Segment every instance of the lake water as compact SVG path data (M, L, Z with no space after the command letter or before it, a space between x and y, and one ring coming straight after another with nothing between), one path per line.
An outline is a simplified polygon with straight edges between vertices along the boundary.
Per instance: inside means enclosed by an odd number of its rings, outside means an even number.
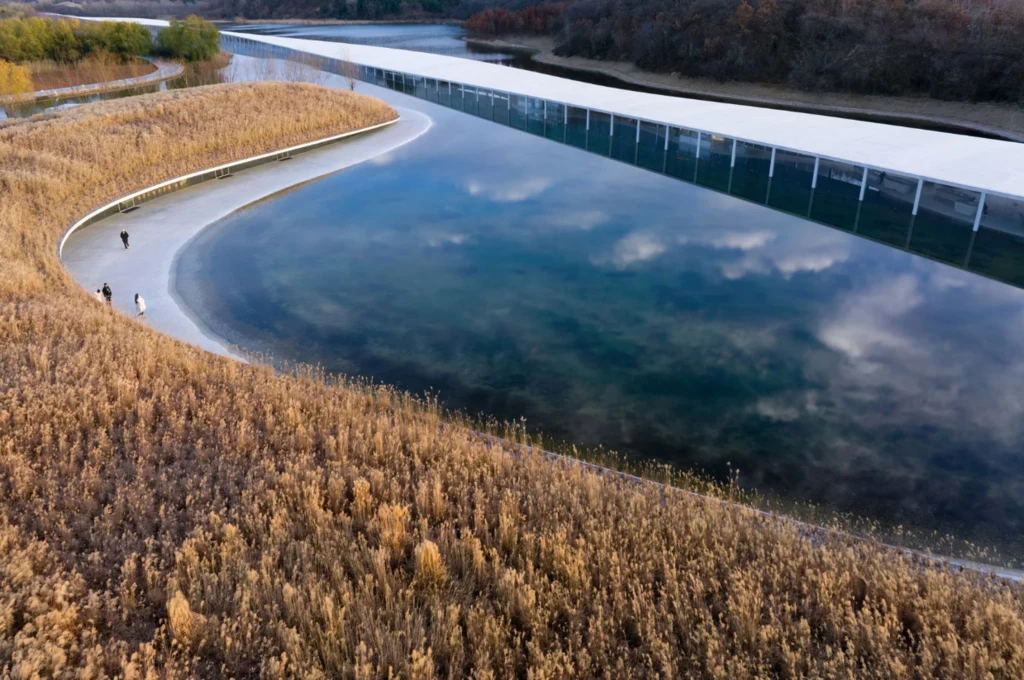
M1021 290L783 213L361 82L358 90L428 112L436 121L428 135L386 156L260 202L210 227L181 254L178 265L179 294L211 330L244 348L418 391L434 390L446 406L507 419L525 418L532 429L576 444L605 447L724 477L738 468L741 482L774 498L815 503L891 523L946 532L1001 547L1008 556L1020 557L1024 507L1024 294Z

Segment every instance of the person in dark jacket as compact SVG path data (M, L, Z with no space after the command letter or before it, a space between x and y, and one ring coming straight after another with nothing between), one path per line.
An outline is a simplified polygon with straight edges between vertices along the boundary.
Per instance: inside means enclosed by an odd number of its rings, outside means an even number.
M105 300L108 305L112 304L112 292L108 284L104 282L102 289L102 294Z
M123 243L125 249L129 249L129 233L125 230L121 230L120 237Z

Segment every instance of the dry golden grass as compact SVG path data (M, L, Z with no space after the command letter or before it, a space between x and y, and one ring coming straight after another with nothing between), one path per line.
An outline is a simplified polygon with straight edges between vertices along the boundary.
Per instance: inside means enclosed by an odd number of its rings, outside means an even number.
M791 523L766 518L742 507L630 484L479 437L460 423L443 424L438 409L389 390L325 378L313 371L288 376L204 354L97 305L66 275L56 257L61 232L91 207L173 175L385 119L394 112L374 100L306 85L263 84L204 88L99 104L0 127L0 677L249 678L680 678L1024 678L1024 598L1019 586L916 563L898 552L833 536L812 540Z
M153 63L141 60L125 64L107 55L98 55L67 64L59 64L55 62L35 62L27 65L31 72L34 90L46 90L110 82L122 79L137 78L155 72L158 68Z

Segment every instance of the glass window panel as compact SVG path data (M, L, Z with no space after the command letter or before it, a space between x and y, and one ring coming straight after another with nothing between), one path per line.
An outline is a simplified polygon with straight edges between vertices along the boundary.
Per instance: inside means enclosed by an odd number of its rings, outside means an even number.
M610 142L611 118L609 114L592 111L591 110L587 144L587 150L604 155L608 155L610 150Z
M463 101L464 93L462 85L458 83L452 83L451 106L452 108L461 110L463 107Z
M445 106L450 106L451 99L450 84L446 81L440 81L438 84L438 103Z
M560 142L564 141L565 131L565 119L566 113L564 104L548 101L546 111L545 132L545 136L549 138Z
M587 144L587 130L586 126L587 114L585 109L569 106L568 109L568 123L565 138L565 142L573 146L586 149Z
M1015 199L998 196L988 195L984 204L979 230L975 235L967 268L972 271L1018 286L1024 287L1024 199Z
M999 231L1019 237L1024 237L1024 199L1015 199L992 195L987 195L980 222L980 226L993 230ZM964 213L970 210L970 205L958 204L955 207L958 212Z
M726 191L729 185L731 170L731 161L733 140L719 135L705 134L701 136L700 154L697 163L697 183L721 191Z
M614 116L614 132L612 139L611 156L618 160L634 163L636 158L636 142L638 126L638 119L619 116Z
M663 171L665 162L665 148L666 126L644 121L642 121L640 127L640 139L637 151L637 164L645 168L659 172Z
M800 215L807 215L811 196L811 186L814 168L814 158L809 156L777 148L773 178L770 183L768 204L780 210Z
M510 99L508 93L494 92L493 105L493 121L506 125L510 125Z
M907 245L917 182L915 178L878 170L869 170L867 185L857 227L857 233L883 242L902 247Z
M666 174L691 182L695 180L698 134L698 131L676 128L672 127L669 132L669 146L666 158Z
M438 101L438 90L437 81L433 79L426 79L426 100L435 103Z
M427 90L426 83L426 79L421 77L416 76L415 79L415 86L414 93L417 98L426 99L426 94Z
M918 213L913 222L909 250L943 261L959 265L964 264L973 233L973 227L980 199L980 192L969 191L927 181L923 184Z
M530 98L528 101L528 119L527 130L532 133L541 136L544 134L544 100Z
M730 188L730 193L763 204L767 196L771 154L771 150L768 146L738 142L736 148L736 162L733 170Z
M493 105L490 90L480 89L478 92L478 104L476 114L482 118L491 119Z
M510 95L510 126L524 131L527 127L528 108L526 97L519 95Z
M476 114L478 103L478 97L477 88L466 86L464 87L463 110L466 112Z
M859 205L860 188L863 176L863 167L827 159L820 159L817 181L810 215L812 219L846 230L853 230Z

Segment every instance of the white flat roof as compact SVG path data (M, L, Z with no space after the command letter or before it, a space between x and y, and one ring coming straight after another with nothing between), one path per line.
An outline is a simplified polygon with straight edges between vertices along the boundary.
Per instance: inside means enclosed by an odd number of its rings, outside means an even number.
M372 46L270 36L224 32L229 35L383 69L533 97L689 129L700 130L733 138L909 175L943 183L1017 197L1024 196L1024 144L842 118L622 90L469 59ZM131 19L147 25L167 25L163 21Z

